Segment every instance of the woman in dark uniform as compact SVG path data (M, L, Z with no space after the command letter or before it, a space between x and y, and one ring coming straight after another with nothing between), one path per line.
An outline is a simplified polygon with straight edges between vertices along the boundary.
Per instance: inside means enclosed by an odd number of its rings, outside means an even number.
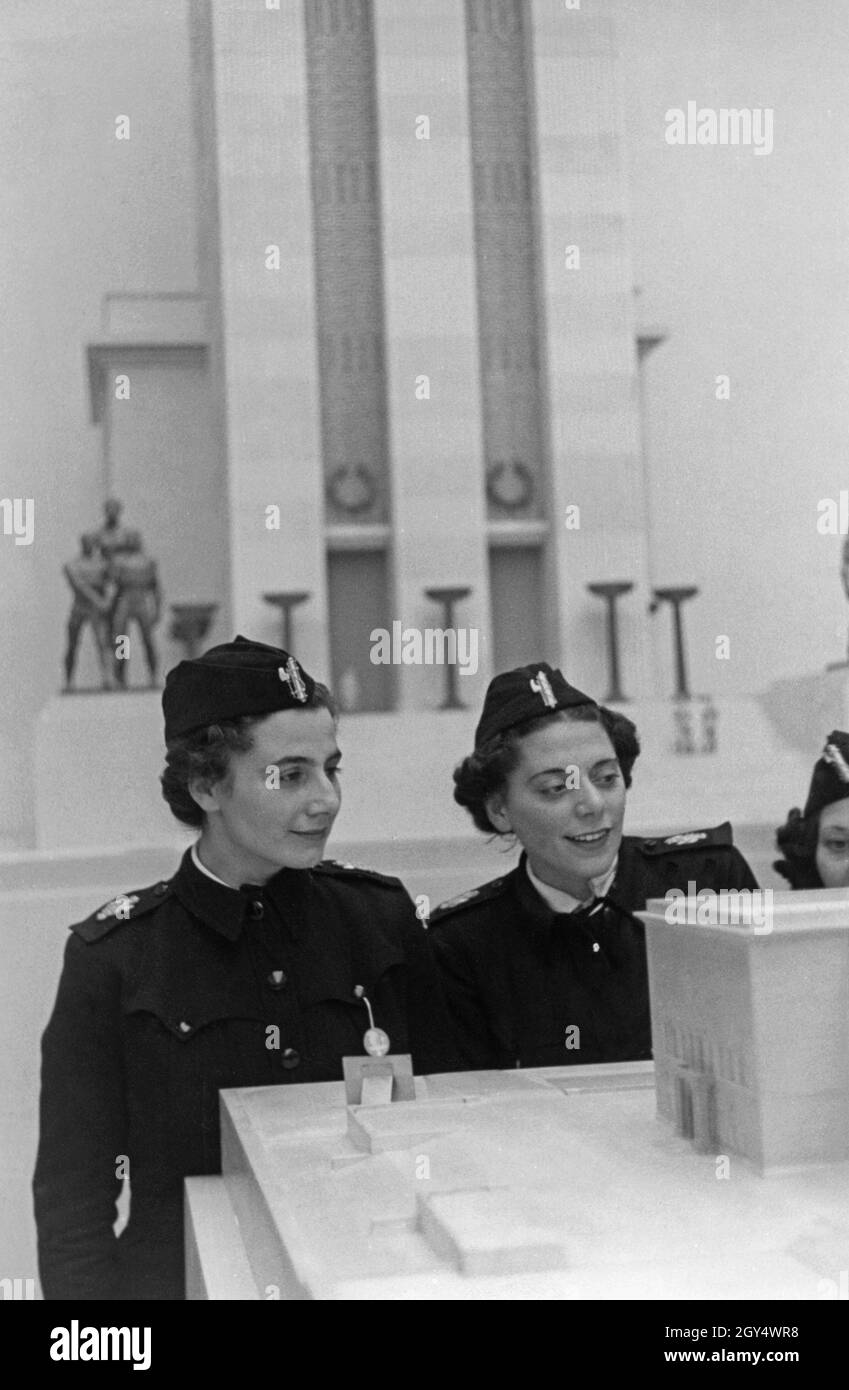
M163 698L167 755L162 791L176 817L201 832L170 881L120 896L71 929L55 1008L43 1038L41 1129L34 1188L41 1280L47 1299L179 1299L184 1296L182 1214L184 1176L220 1172L218 1097L219 1088L341 1080L343 1055L363 1055L364 1048L411 1053L417 1072L451 1069L450 1024L426 935L399 880L351 866L319 861L341 803L335 711L331 695L282 650L239 638L169 672ZM124 1176L130 1180L130 1217L120 1237L113 1235L116 1199ZM384 1038L370 1037L366 998Z
M789 813L787 821L776 832L777 845L784 857L772 865L794 889L849 886L849 732L832 731L826 741L823 753L815 764L807 800L802 811L796 806Z
M462 1061L467 1068L504 1068L638 1060L652 1057L644 927L631 913L673 888L686 892L758 887L746 861L734 847L729 824L653 840L622 835L626 796L639 746L634 724L569 685L559 671L541 663L500 674L489 686L472 753L455 769L455 797L484 833L515 837L523 849L519 865L511 872L438 908L431 920L431 939L442 971Z

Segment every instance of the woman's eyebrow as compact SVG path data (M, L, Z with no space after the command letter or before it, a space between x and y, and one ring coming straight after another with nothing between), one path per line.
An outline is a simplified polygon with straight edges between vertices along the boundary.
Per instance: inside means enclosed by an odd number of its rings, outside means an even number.
M570 771L574 772L577 768L577 764L564 762L553 767L540 770L534 773L530 774L527 780L531 782L540 777L555 775L566 776Z
M321 760L304 755L288 755L272 761L267 765L282 767L286 765L301 765L312 766L333 761L338 761L341 757L341 750L337 749Z
M540 776L555 774L561 774L570 770L577 768L578 764L564 761L550 768L543 769L531 774L530 779ZM618 759L613 755L599 759L591 765L590 771L609 763L618 765Z

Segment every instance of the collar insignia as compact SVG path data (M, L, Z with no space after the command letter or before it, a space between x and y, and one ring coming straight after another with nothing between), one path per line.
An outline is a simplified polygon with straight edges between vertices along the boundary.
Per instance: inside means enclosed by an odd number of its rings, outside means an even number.
M132 909L140 900L138 895L119 895L108 903L96 913L96 921L103 921L112 916L125 921L129 916Z

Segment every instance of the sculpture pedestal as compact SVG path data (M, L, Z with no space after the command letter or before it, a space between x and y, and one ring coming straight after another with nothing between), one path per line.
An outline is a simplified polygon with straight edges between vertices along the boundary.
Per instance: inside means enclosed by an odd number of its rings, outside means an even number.
M849 729L849 665L836 665L822 671L774 682L757 698L781 738L791 749L802 751L811 766L820 755L827 736L834 729ZM807 787L807 782L798 789L797 802L801 804Z
M38 715L35 740L35 801L36 847L40 850L71 849L99 850L136 845L185 843L160 791L159 774L164 766L161 697L157 690L120 693L97 692L53 697Z
M330 857L353 860L406 879L413 892L427 892L435 903L504 872L515 860L474 831L469 817L451 798L451 770L472 747L476 710L345 715L339 736L347 768L346 792L327 852ZM718 751L708 754L701 702L691 701L696 754L675 756L675 701L633 701L627 711L638 727L642 747L628 801L626 831L635 834L668 834L731 821L745 853L757 852L753 866L760 882L777 882L769 869L774 853L774 827L785 819L788 807L804 798L812 763L834 721L822 724L810 758L781 739L756 697L718 699ZM36 742L37 848L96 851L166 845L185 847L187 839L160 796L159 773L164 765L161 712L157 691L53 697L38 718Z
M762 1178L745 1160L731 1157L731 1182L717 1181L715 1154L698 1154L656 1117L652 1063L448 1074L416 1079L417 1099L372 1107L346 1107L343 1082L222 1091L222 1177L186 1180L187 1298L318 1300L710 1299L823 1298L826 1281L838 1280L849 1186L849 1163Z

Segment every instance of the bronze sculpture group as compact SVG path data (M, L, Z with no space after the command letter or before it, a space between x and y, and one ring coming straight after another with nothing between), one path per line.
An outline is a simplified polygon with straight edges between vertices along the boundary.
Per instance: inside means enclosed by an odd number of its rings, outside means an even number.
M73 603L68 623L65 662L65 691L71 692L80 638L86 625L91 627L101 678L101 688L107 690L126 689L130 647L129 626L134 621L141 634L150 686L155 686L157 679L157 657L152 632L161 617L161 595L156 562L146 554L140 532L121 525L122 506L116 499L108 499L104 506L104 523L98 530L82 535L80 555L64 566L63 572L73 592Z

